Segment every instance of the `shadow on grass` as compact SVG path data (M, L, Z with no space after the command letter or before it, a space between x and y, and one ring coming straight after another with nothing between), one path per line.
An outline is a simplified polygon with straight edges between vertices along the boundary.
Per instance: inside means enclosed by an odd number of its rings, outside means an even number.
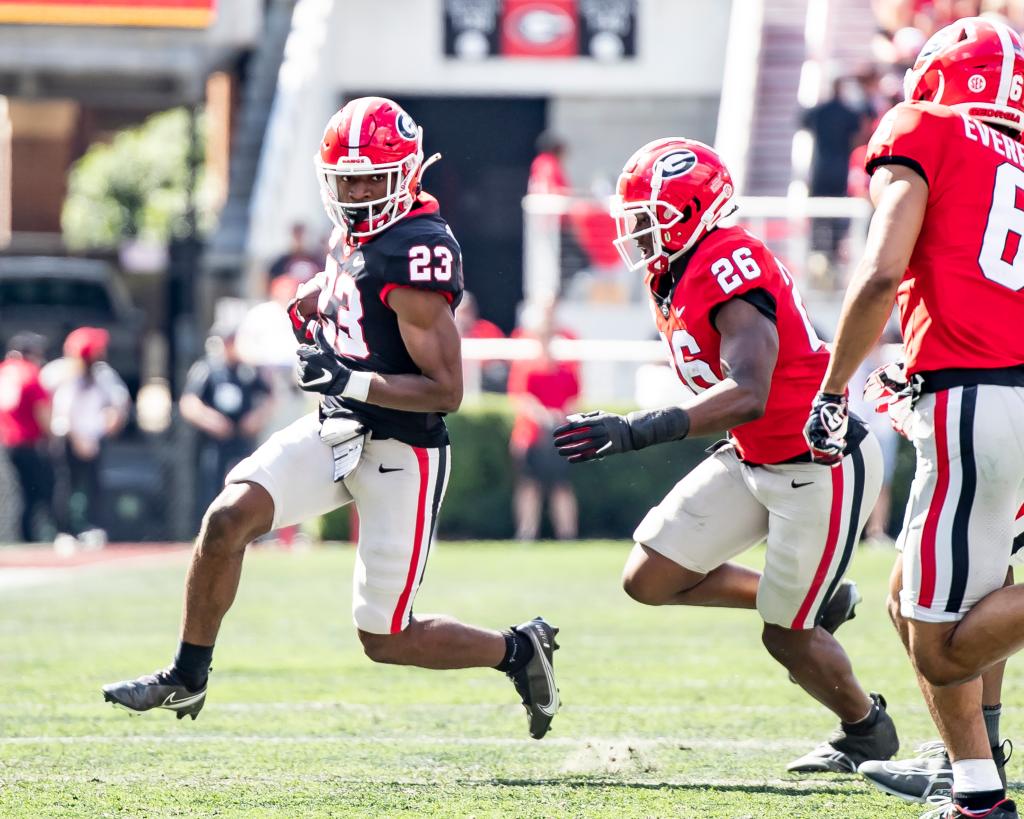
M725 793L765 794L780 796L803 796L811 794L842 796L862 790L860 781L851 779L833 784L821 781L807 782L806 786L782 783L701 783L622 781L614 778L570 777L502 778L457 781L450 784L466 787L558 787L574 789L598 788L632 790L690 792L705 791L717 791ZM429 784L393 783L408 787L436 787Z

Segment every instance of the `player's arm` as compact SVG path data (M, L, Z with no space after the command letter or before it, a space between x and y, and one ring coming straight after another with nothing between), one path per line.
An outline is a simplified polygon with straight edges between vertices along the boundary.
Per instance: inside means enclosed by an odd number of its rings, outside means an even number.
M322 326L318 324L314 332L315 344L299 346L299 386L307 391L346 397L388 408L418 412L452 412L458 409L463 396L461 342L448 301L443 294L414 288L397 288L388 293L388 306L396 313L400 332L409 355L422 374L383 374L351 370L334 354L324 336Z
M873 348L882 333L891 313L897 290L907 268L922 225L928 198L928 185L918 173L908 167L893 164L879 167L872 176L870 192L876 210L871 220L865 253L856 270L843 302L831 359L822 384L822 393L842 395L854 373Z
M421 371L421 375L375 375L368 398L370 403L395 409L424 412L454 412L459 408L463 395L463 380L460 338L448 300L443 294L414 288L396 288L388 294L388 304L397 316L400 332L409 355Z
M870 224L866 250L844 299L832 355L819 392L812 404L804 432L812 458L817 462L834 466L841 462L845 453L848 422L847 384L877 342L891 313L897 290L907 268L923 223L928 197L928 184L919 172L904 165L891 164L877 168L871 180L871 195L876 208Z
M715 325L721 335L720 358L724 380L701 393L684 407L690 417L690 435L705 435L734 427L760 418L764 413L778 356L779 340L775 324L748 302L739 298L734 298L724 304L715 316Z
M554 431L556 449L572 462L585 461L683 438L690 434L705 435L755 420L764 414L778 353L778 334L774 323L751 304L741 298L733 298L719 309L714 323L721 335L720 356L724 379L685 405L632 413L622 416L601 412L571 416L568 422Z

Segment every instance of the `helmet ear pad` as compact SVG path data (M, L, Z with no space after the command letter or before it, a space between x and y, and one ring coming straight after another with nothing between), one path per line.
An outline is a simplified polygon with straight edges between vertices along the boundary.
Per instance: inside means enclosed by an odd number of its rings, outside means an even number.
M660 224L668 226L662 231L662 242L666 249L676 251L685 246L693 232L692 220L698 219L702 209L701 200L695 195L683 207L680 213L676 213L663 206L659 206L657 210Z

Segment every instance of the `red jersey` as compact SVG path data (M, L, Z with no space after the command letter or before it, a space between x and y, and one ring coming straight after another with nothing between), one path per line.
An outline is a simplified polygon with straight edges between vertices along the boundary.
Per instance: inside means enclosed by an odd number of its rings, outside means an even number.
M698 393L723 380L720 356L720 335L713 322L718 308L735 297L747 300L776 324L780 347L764 415L729 431L741 458L758 464L780 463L808 452L802 432L808 409L818 392L830 355L813 329L792 276L761 240L740 227L716 228L695 247L678 282L664 301L652 292L651 303L660 334L669 346L671 360L682 382ZM648 286L659 285L648 273Z
M39 368L31 362L15 358L0 361L0 445L9 448L34 445L46 435L36 419L37 405L49 403L49 396L39 381Z
M869 173L884 164L900 164L912 168L928 182L929 193L923 225L897 295L908 373L958 368L991 369L1024 364L1024 246L1024 146L984 124L944 106L924 101L899 104L884 116L869 145L866 162Z

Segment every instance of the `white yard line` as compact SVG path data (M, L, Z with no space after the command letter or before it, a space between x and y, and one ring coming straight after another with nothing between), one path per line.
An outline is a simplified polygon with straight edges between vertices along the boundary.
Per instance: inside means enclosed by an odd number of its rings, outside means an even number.
M807 750L811 740L806 738L740 739L715 739L704 737L625 738L621 737L551 737L540 742L526 738L500 737L462 737L419 735L379 736L298 735L292 736L264 735L238 735L223 733L190 733L171 735L108 735L0 737L0 746L27 745L152 744L187 744L217 742L278 745L355 744L432 745L526 747L536 748L555 747L581 749L613 746L619 748L711 751L792 751Z
M427 703L399 705L323 701L309 702L231 702L211 701L208 709L236 713L340 711L373 715L384 713L394 714L409 713L492 712L499 714L518 710L521 706L511 703ZM726 713L750 715L777 715L781 713L792 715L822 714L821 707L814 705L759 705L719 704L681 705L666 704L662 705L565 705L559 713L626 714L693 714ZM6 703L0 703L0 714L53 713L52 706ZM85 713L95 711L97 706L104 707L102 703L61 704L61 713ZM917 710L924 711L923 705Z

